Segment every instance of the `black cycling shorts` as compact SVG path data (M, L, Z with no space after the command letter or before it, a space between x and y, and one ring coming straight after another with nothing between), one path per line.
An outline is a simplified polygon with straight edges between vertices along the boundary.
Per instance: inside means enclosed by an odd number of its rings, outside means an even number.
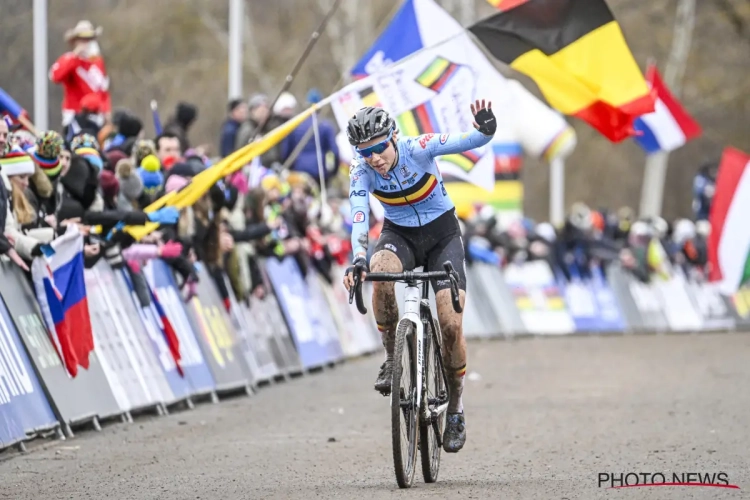
M459 278L458 283L461 290L466 290L466 275L464 247L458 220L455 214L455 210L451 209L436 219L421 227L405 227L394 224L386 219L374 250L374 254L385 249L396 254L402 264L405 271L412 270L417 267L424 267L424 271L438 271L443 270L443 264L446 260L451 262ZM450 288L450 283L448 279L431 280L434 292Z

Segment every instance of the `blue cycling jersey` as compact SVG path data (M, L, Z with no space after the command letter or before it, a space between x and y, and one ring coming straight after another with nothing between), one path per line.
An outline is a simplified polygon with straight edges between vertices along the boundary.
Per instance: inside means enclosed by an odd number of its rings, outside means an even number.
M383 204L385 218L394 224L407 227L418 227L434 220L454 206L445 188L435 160L436 156L459 153L483 146L493 138L475 130L460 134L428 134L416 137L397 138L398 157L396 165L384 176L379 175L360 155L354 160L350 169L350 194L352 225L351 241L354 255L366 253L368 244L369 218L369 197L370 193Z

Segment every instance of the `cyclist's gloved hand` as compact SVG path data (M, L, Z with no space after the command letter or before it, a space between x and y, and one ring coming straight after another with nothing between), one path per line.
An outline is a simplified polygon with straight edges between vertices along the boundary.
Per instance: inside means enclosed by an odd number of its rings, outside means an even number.
M365 257L360 255L356 257L353 261L353 267L359 266L364 272L370 271L369 270L367 261Z
M360 278L362 282L366 276L366 274L369 270L368 267L367 260L364 256L358 255L354 259L351 267L347 268L345 273L344 280L344 284L347 290L350 290L353 285L354 287L354 270L358 265L361 270Z
M487 136L492 136L495 134L497 127L497 122L494 114L491 108L491 101L487 101L485 106L485 100L477 100L476 103L471 105L471 110L475 120L474 125L481 133Z
M174 224L178 222L179 216L179 209L171 206L167 206L160 209L154 212L147 214L150 221L162 224Z

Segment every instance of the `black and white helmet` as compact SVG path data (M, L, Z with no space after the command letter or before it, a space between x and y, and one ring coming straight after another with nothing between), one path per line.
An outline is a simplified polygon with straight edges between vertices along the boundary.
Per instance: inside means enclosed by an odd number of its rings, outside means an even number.
M387 111L381 108L371 107L361 108L348 122L347 131L347 136L350 144L356 146L371 140L377 137L388 135L395 127L395 123Z

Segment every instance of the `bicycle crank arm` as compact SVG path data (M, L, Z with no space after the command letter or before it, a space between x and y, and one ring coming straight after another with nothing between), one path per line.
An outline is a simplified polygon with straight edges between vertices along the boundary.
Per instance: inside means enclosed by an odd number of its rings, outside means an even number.
M431 423L436 439L438 448L442 448L443 445L442 436L439 430L438 423L438 414L434 412L432 414Z

